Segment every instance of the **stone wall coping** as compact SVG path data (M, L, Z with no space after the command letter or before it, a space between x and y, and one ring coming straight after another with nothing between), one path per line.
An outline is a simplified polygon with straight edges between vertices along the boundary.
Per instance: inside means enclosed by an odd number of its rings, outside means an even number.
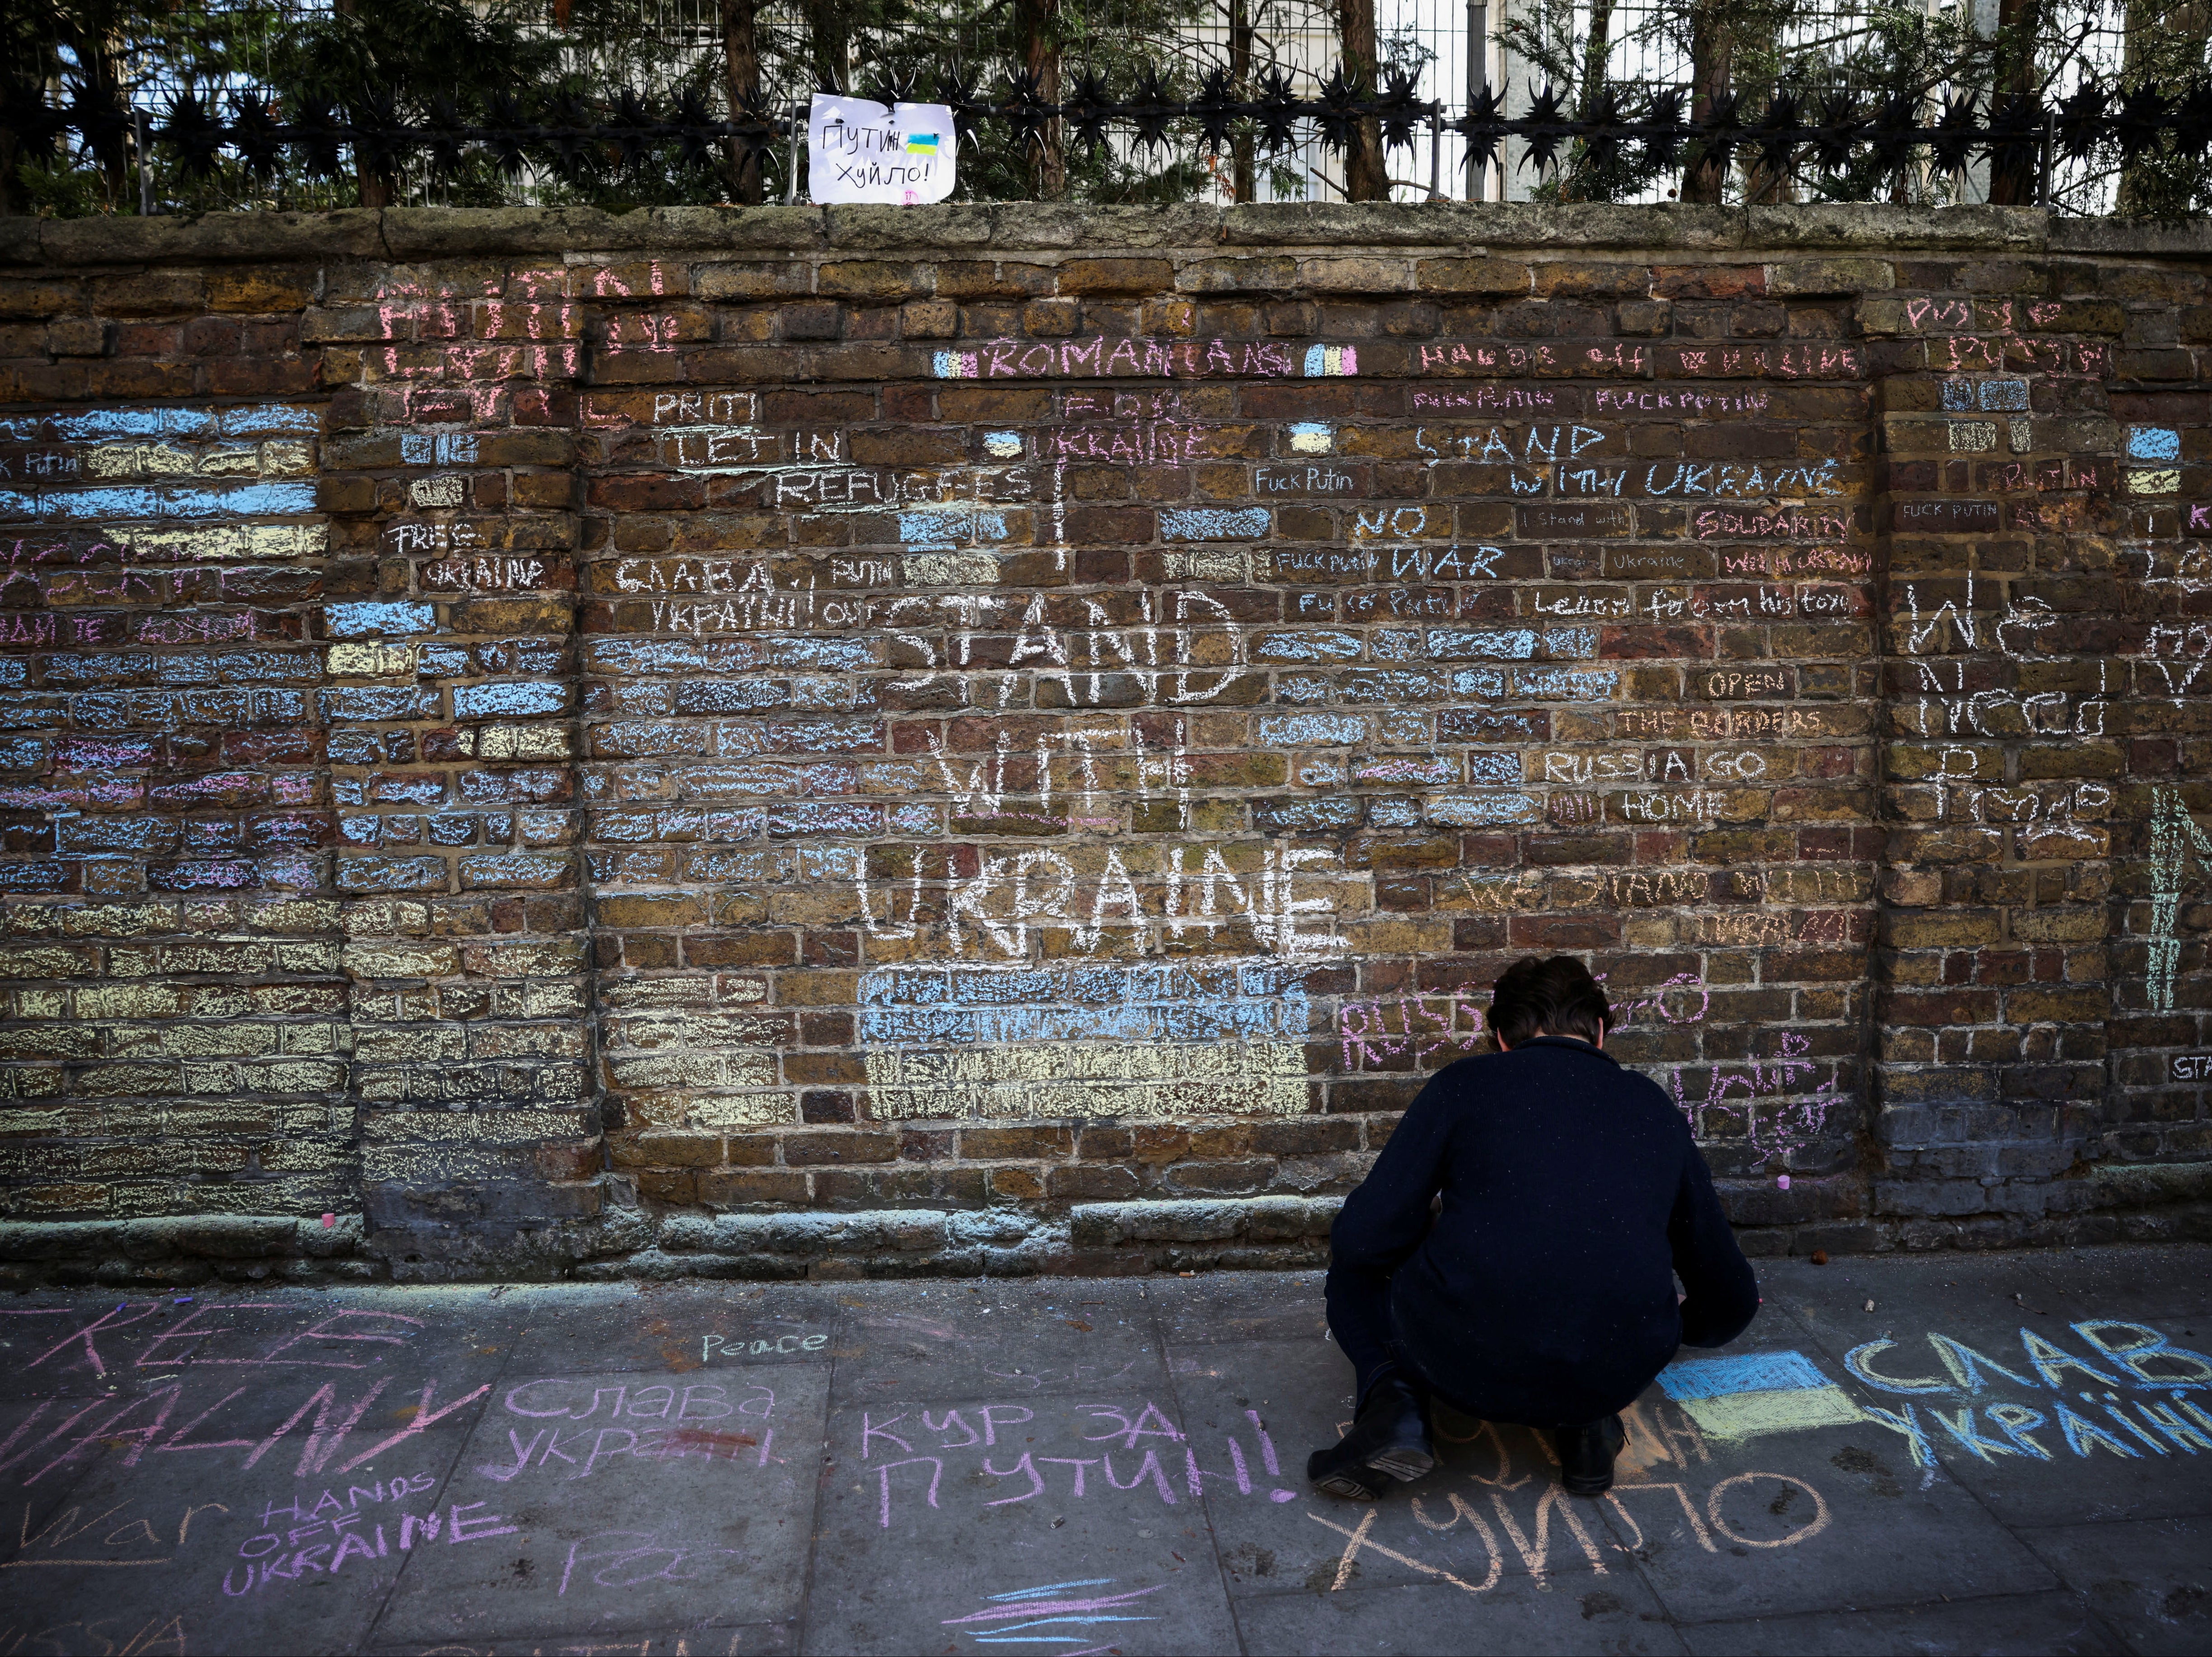
M2065 219L2036 209L1824 204L1730 209L1680 205L1397 203L1088 208L1035 203L944 204L925 207L647 208L620 215L580 208L341 209L325 213L265 212L161 218L0 219L0 264L56 268L157 264L428 259L476 256L636 252L793 257L833 253L1098 253L1151 250L1205 253L1267 248L1331 252L1385 247L1460 254L1507 248L1575 255L1595 250L1723 258L1745 253L1926 251L1983 254L2138 256L2212 259L2212 220Z

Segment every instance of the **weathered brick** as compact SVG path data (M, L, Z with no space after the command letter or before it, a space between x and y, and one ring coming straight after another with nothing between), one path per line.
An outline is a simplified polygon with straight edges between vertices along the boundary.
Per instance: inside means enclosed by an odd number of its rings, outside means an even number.
M1348 1189L1430 1072L1482 1047L1478 1015L1499 966L1526 950L1588 957L1624 1013L1613 1050L1687 1102L1753 1247L1926 1243L1924 1226L2056 1222L2083 1200L2059 1112L2103 1110L2116 1156L2203 1156L2202 1087L2183 1080L2207 969L2191 901L2153 901L2153 853L2204 828L2180 559L2212 441L2190 396L2205 284L2177 262L1904 258L1881 242L1619 258L1569 240L1449 256L1277 240L1129 252L1082 239L1027 261L870 253L832 218L826 256L613 264L455 255L398 270L271 263L31 269L3 287L6 400L38 428L39 489L245 490L279 510L161 515L112 549L53 504L20 526L15 637L28 677L0 691L0 765L11 777L0 1088L21 1120L0 1196L10 1215L155 1215L179 1204L362 1205L377 1225L622 1225L588 1269L615 1272L673 1206L837 1211L842 1241L716 1232L720 1270L861 1270L860 1256L1005 1249L1052 1269L1135 1244L1280 1265L1326 1230L1304 1193ZM161 410L159 437L80 442L60 422L107 406ZM1164 1213L1051 1251L1054 1204ZM118 1107L162 1120L167 1140L112 1131ZM1807 1114L1775 1076L1852 1106ZM177 1164L268 1177L186 1185ZM1875 1156L1853 1138L1876 1098Z

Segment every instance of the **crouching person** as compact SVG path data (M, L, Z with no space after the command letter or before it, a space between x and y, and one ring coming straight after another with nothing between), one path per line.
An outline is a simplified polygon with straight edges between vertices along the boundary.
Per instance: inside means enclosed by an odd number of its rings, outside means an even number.
M1602 1050L1612 1014L1603 992L1579 962L1558 956L1519 961L1497 980L1488 1020L1498 1052L1456 1061L1431 1079L1334 1223L1326 1293L1328 1327L1357 1372L1356 1421L1340 1442L1310 1457L1308 1476L1325 1491L1373 1501L1394 1481L1418 1478L1435 1464L1427 1406L1437 1399L1475 1418L1548 1429L1570 1493L1595 1496L1609 1488L1624 1432L1617 1412L1635 1399L1682 1345L1720 1346L1746 1329L1759 1304L1754 1278L1717 1203L1708 1170L1680 1113L1653 1081L1624 1069Z

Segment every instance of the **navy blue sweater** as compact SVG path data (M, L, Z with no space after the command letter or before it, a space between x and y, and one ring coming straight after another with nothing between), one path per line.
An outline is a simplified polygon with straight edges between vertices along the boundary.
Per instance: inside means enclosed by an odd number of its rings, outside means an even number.
M1447 1399L1480 1418L1549 1427L1593 1421L1632 1403L1682 1344L1722 1345L1747 1327L1759 1306L1755 1278L1735 1241L1686 1121L1659 1087L1586 1042L1540 1036L1507 1053L1461 1059L1434 1076L1402 1118L1365 1181L1351 1194L1334 1226L1328 1297L1330 1324L1355 1363L1392 1341ZM1687 1292L1678 1308L1674 1277Z

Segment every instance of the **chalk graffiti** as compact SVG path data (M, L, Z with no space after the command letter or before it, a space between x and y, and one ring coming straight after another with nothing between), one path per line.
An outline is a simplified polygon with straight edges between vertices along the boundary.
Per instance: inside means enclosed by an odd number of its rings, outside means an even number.
M561 1476L569 1481L590 1478L603 1462L619 1456L653 1463L694 1459L761 1467L785 1460L774 1453L775 1390L762 1382L745 1382L748 1396L732 1399L725 1383L698 1383L653 1385L576 1383L557 1379L524 1382L504 1393L501 1405L507 1413L532 1420L552 1420L552 1426L532 1429L526 1443L522 1431L509 1428L506 1435L513 1464L485 1463L475 1471L500 1483L510 1483L534 1465L543 1472L557 1463L573 1470ZM547 1395L543 1389L589 1385L591 1401L579 1409L574 1400ZM603 1425L576 1428L563 1437L563 1423L592 1419L611 1392ZM690 1424L732 1420L731 1428ZM642 1426L623 1424L635 1420L659 1423ZM750 1424L738 1425L734 1418L749 1418Z
M360 1497L380 1503L434 1487L435 1478L425 1474L394 1479L368 1490L351 1486L343 1502L326 1490L311 1508L303 1510L296 1502L268 1506L261 1518L265 1526L284 1513L296 1522L246 1539L236 1551L247 1563L226 1569L222 1583L226 1597L243 1597L284 1583L298 1583L309 1575L336 1576L351 1558L373 1563L440 1539L454 1545L517 1533L520 1528L478 1502L451 1504L442 1512L363 1514ZM397 1538L386 1535L389 1524Z
M581 1537L569 1545L555 1597L565 1598L572 1587L630 1588L654 1581L678 1582L695 1581L718 1568L710 1563L717 1558L738 1557L739 1550L702 1546L675 1539L664 1543L659 1531L608 1530Z
M859 992L872 1109L881 1118L1044 1115L1152 1118L1242 1110L1269 1114L1302 1114L1308 1101L1303 1042L1310 1017L1300 969L1263 958L1188 964L878 968L864 976Z
M41 1624L36 1617L22 1622L0 1619L0 1649L10 1654L34 1651L58 1653L94 1649L111 1657L152 1657L156 1652L182 1657L193 1648L188 1645L184 1617L160 1611L147 1618L137 1611L87 1621L82 1619Z
M1727 1442L1776 1432L1849 1423L1864 1418L1856 1403L1799 1352L1790 1350L1707 1359L1678 1360L1662 1371L1656 1384L1709 1435Z
M1254 1462L1266 1481L1282 1477L1275 1444L1255 1411L1246 1411L1255 1455L1233 1434L1221 1435L1228 1468L1202 1466L1199 1445L1157 1404L1148 1399L1136 1409L1091 1404L1067 1406L1067 1415L1079 1419L1039 1422L1036 1410L1022 1405L988 1405L969 1409L901 1411L878 1421L872 1411L862 1411L859 1462L875 1475L878 1528L893 1530L895 1514L910 1514L916 1493L927 1508L941 1510L949 1454L979 1451L975 1476L957 1475L950 1488L977 1494L1018 1477L1026 1487L977 1501L981 1508L1024 1504L1052 1491L1059 1501L1113 1500L1109 1494L1147 1491L1164 1507L1183 1502L1258 1495L1273 1504L1297 1500L1297 1491L1255 1481ZM1081 1446L1097 1447L1093 1454L1049 1455L1023 1448L1006 1467L997 1466L991 1452L1008 1428L1037 1427L1018 1441L1027 1446L1054 1423ZM1136 1461L1125 1480L1116 1468L1114 1447ZM895 1481L893 1472L927 1466L928 1472ZM1042 1468L1067 1468L1048 1477ZM866 1482L851 1488L864 1495Z
M1674 1101L1700 1139L1711 1137L1713 1115L1733 1115L1740 1121L1747 1142L1763 1161L1781 1161L1820 1138L1831 1112L1844 1102L1840 1059L1827 1059L1826 1077L1808 1089L1803 1084L1820 1072L1822 1062L1807 1058L1811 1039L1796 1031L1783 1031L1774 1036L1777 1053L1771 1059L1714 1064L1706 1071L1705 1095L1698 1098L1685 1086L1682 1066L1670 1072L1670 1084Z
M2051 1462L2056 1443L2081 1460L2100 1451L2128 1460L2212 1451L2212 1416L2191 1396L2212 1389L2212 1357L2177 1345L2155 1326L2120 1320L2085 1320L2069 1326L2094 1355L2084 1359L2027 1327L2018 1330L2022 1357L2008 1364L1945 1334L1926 1337L1940 1373L1900 1375L1885 1356L1899 1345L1888 1337L1856 1345L1844 1357L1850 1375L1870 1389L1905 1399L1896 1410L1868 1405L1865 1416L1905 1437L1917 1466L1936 1468L1937 1437L1984 1463L2005 1456ZM2000 1381L2027 1392L2034 1403L1985 1401L1980 1395ZM2166 1395L2163 1400L2122 1398L2124 1390ZM1993 1438L1975 1425L1978 1409L1999 1435ZM2047 1442L2033 1435L2045 1429L2057 1435ZM1959 1407L1937 1407L1939 1396Z
M771 1337L756 1337L749 1342L742 1335L732 1340L711 1333L702 1337L701 1363L708 1363L718 1356L726 1359L744 1357L818 1351L826 1344L829 1336L821 1333L805 1335L789 1333Z
M92 1400L42 1399L0 1443L0 1472L21 1469L18 1482L27 1488L75 1460L102 1450L119 1453L119 1466L135 1467L146 1455L237 1449L248 1451L239 1465L251 1469L311 1416L294 1474L295 1478L323 1471L347 1473L417 1436L489 1393L489 1382L439 1406L435 1379L423 1384L418 1402L405 1411L405 1423L336 1466L331 1465L372 1406L392 1383L388 1378L376 1381L349 1405L340 1399L336 1381L320 1386L274 1429L252 1436L218 1437L209 1435L226 1430L222 1419L252 1389L246 1385L231 1386L209 1401L210 1386L187 1405L185 1381L158 1386L149 1393Z
M1292 347L1280 341L1239 342L1222 338L1091 336L1054 342L1000 338L980 343L975 349L936 351L932 358L932 372L938 379L1130 377L1152 379L1274 378L1293 373ZM1352 348L1314 346L1306 353L1306 374L1351 373L1341 362L1352 358ZM1340 366L1316 367L1314 353L1333 354Z
M2212 840L2197 822L2176 789L2154 790L2148 867L2152 907L2146 977L2148 1001L2154 1011L2171 1011L2174 1005L2174 980L2179 965L2181 942L2177 928L2188 862L2193 854L2201 874L2212 873Z
M1585 1525L1573 1499L1547 1478L1525 1521L1500 1489L1486 1491L1490 1516L1458 1490L1413 1497L1409 1514L1425 1535L1395 1548L1376 1539L1383 1509L1370 1507L1353 1528L1310 1511L1308 1519L1346 1539L1327 1591L1340 1591L1351 1583L1360 1553L1368 1552L1476 1596L1498 1587L1508 1557L1500 1533L1540 1593L1550 1591L1558 1569L1553 1563L1554 1526L1571 1569L1577 1558L1593 1577L1610 1574L1598 1540ZM1605 1497L1627 1539L1607 1539L1620 1553L1641 1554L1646 1547L1644 1528L1629 1506L1629 1499L1658 1497L1656 1512L1674 1521L1704 1552L1719 1553L1716 1535L1738 1550L1798 1545L1824 1533L1833 1515L1815 1486L1792 1474L1748 1471L1717 1480L1697 1501L1685 1483L1638 1480L1618 1482ZM1483 1572L1452 1569L1420 1557L1412 1550L1454 1535L1462 1524L1482 1551ZM1780 1535L1756 1535L1742 1523L1747 1508L1765 1516L1760 1528L1782 1529ZM1809 1510L1802 1521L1786 1518L1799 1492L1809 1499ZM1431 1503L1443 1506L1444 1516L1432 1514ZM1653 1508L1642 1508L1646 1521L1655 1518Z
M1115 1578L1074 1580L985 1596L988 1608L942 1620L942 1626L967 1634L979 1644L1084 1644L1092 1652L1115 1648L1091 1642L1091 1636L1071 1641L1060 1630L1158 1620L1156 1615L1137 1614L1137 1602L1160 1591L1161 1585L1100 1595L1070 1595L1069 1591L1112 1587Z

